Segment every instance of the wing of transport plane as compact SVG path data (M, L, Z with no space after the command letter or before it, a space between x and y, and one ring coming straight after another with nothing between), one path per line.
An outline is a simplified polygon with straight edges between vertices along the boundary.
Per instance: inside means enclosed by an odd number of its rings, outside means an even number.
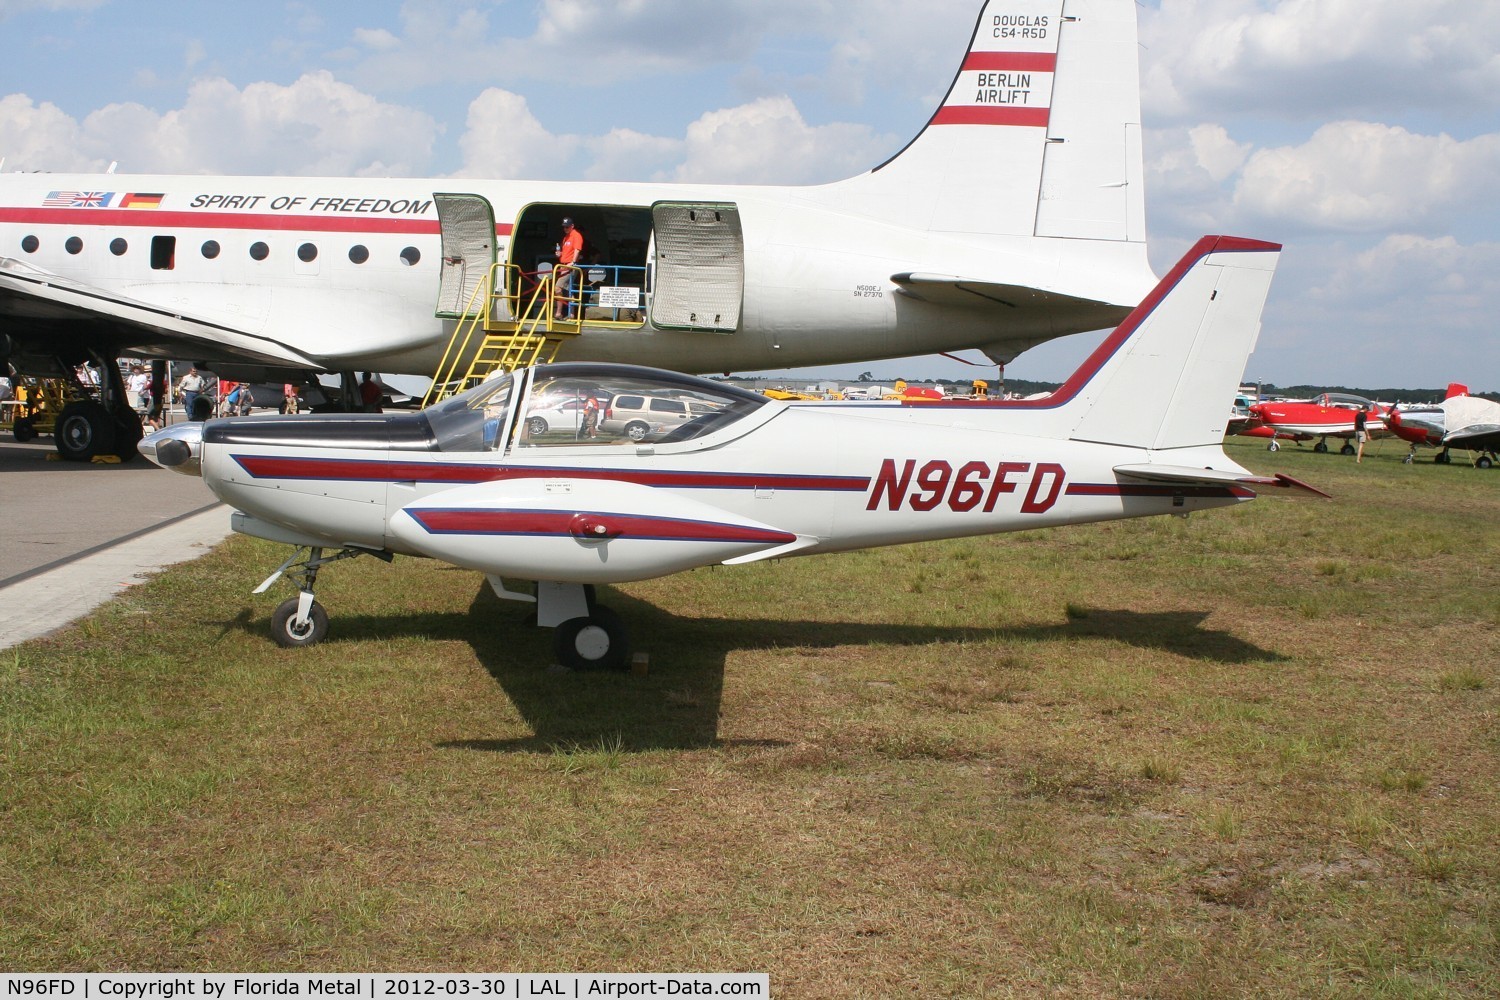
M322 367L302 354L274 340L229 326L139 301L39 269L13 259L0 257L0 318L32 324L55 323L68 331L68 337L107 346L116 354L231 360L263 365L318 369Z

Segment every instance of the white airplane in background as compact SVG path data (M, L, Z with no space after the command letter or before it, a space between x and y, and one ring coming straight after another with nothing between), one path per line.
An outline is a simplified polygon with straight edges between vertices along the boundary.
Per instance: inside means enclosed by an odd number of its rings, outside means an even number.
M988 0L950 91L920 134L880 167L841 182L807 187L472 180L20 174L0 176L0 354L24 373L62 375L86 359L111 376L118 356L193 358L238 381L287 381L288 373L374 371L432 376L473 290L496 262L511 265L510 284L552 262L565 216L583 233L591 305L558 360L626 361L697 373L849 362L976 348L1002 364L1031 346L1071 333L1110 328L1155 284L1146 256L1136 17L1133 0ZM71 404L58 423L58 448L71 459L109 451L130 457L141 429L112 376L98 399Z
M502 598L537 602L537 624L555 628L555 653L566 666L621 668L629 662L629 638L620 617L595 601L592 585L648 579L696 567L1150 515L1177 514L1242 503L1261 489L1307 488L1285 477L1256 477L1223 452L1223 401L1237 384L1256 336L1280 246L1244 239L1205 236L1054 395L1027 401L783 402L704 379L635 366L595 363L546 364L500 376L420 413L278 416L179 424L149 436L140 447L154 463L202 479L235 512L231 524L243 533L299 547L256 593L288 574L300 590L272 614L272 634L282 646L305 646L323 639L329 619L313 595L320 567L359 554L432 557L484 573ZM531 417L567 398L605 403L601 420L534 434ZM686 419L641 418L650 400L674 404ZM537 580L535 595L508 589L506 579Z

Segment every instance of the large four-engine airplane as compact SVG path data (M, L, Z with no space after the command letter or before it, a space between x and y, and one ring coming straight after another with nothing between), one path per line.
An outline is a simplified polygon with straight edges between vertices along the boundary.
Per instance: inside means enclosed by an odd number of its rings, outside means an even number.
M158 465L201 477L231 507L236 531L300 547L256 593L288 574L299 588L272 616L272 635L284 646L308 645L324 638L329 619L313 596L317 572L330 562L361 554L433 557L486 574L499 597L536 602L538 624L555 628L556 655L568 667L620 667L629 660L629 638L620 618L594 600L593 585L647 579L696 567L1149 515L1180 514L1244 502L1262 488L1305 487L1285 477L1255 477L1223 453L1223 402L1237 385L1255 338L1280 246L1242 239L1205 236L1054 395L1018 401L784 402L708 380L635 366L595 363L548 364L506 374L419 413L252 417L175 425L145 439L141 450ZM531 418L580 402L582 417L536 426ZM535 594L512 590L506 579L536 580Z
M505 265L495 287L519 296L552 262L566 216L584 236L583 311L558 359L624 361L701 373L846 362L978 348L1001 364L1044 340L1116 325L1155 283L1146 258L1136 19L1133 0L989 0L947 95L920 134L888 161L851 180L811 187L538 182L489 180L11 174L0 179L0 352L25 373L60 375L87 359L109 374L118 355L195 359L236 380L288 382L277 370L433 374L455 324L493 264ZM55 435L66 457L132 453L141 429L116 379L107 379L102 400L74 403Z

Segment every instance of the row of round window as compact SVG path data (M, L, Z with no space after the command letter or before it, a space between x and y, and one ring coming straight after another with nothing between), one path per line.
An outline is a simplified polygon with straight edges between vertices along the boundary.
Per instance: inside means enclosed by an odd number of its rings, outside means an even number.
M319 251L317 245L303 242L297 249L297 256L303 263L310 263L317 259ZM348 250L348 259L355 264L363 264L370 258L368 247L356 244ZM266 260L271 252L268 244L258 240L250 246L248 251L251 258L257 261ZM421 255L417 248L409 246L400 251L400 260L407 266L418 264ZM212 260L219 256L222 248L217 241L209 240L202 243L201 252L204 258ZM69 254L76 255L82 252L84 246L81 237L73 236L65 241L64 248ZM40 240L35 235L27 235L21 242L22 249L27 253L36 253L40 246ZM128 250L127 241L122 238L115 238L109 245L110 252L116 256L123 256Z

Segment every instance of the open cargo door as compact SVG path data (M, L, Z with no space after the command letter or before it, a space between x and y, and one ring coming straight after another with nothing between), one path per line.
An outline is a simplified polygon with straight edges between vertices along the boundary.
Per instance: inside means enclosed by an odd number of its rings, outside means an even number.
M658 328L730 333L739 328L744 286L744 244L738 208L732 204L657 202L652 208L655 246L655 283L651 307L651 322Z
M474 297L496 260L496 230L492 205L483 197L475 194L437 193L434 197L440 223L441 245L440 287L436 316L447 319L457 319L474 310L483 308L486 304L474 301ZM496 308L506 310L505 302L499 301ZM510 316L493 316L499 321Z

